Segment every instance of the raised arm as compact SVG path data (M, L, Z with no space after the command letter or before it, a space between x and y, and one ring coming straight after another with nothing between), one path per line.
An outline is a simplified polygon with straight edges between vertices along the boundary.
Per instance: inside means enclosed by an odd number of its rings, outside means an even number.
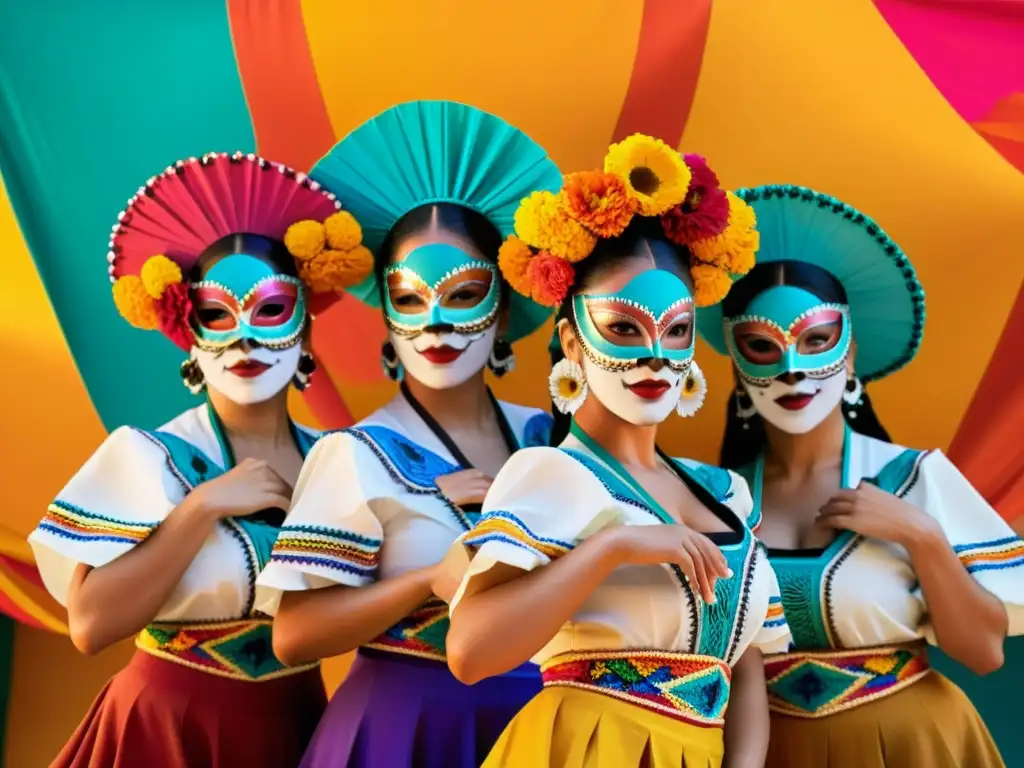
M654 565L669 563L678 565L708 602L714 603L714 580L731 575L723 555L707 538L683 525L612 526L592 535L575 548L545 565L527 572L501 561L474 575L473 565L453 608L447 643L448 663L455 677L467 684L507 672L534 656L579 609L590 594L620 565Z
M263 509L288 507L291 489L265 462L248 459L220 477L196 487L156 528L142 543L112 561L95 568L79 563L72 576L67 596L70 636L77 649L86 654L94 654L114 643L137 633L152 621L169 598L218 521L228 516L244 516Z

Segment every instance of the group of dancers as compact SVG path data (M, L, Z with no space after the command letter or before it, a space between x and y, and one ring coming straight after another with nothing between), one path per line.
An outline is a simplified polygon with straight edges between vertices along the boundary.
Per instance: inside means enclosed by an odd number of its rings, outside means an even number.
M306 174L251 154L213 154L177 162L140 188L114 225L108 258L115 307L132 326L162 332L186 354L181 381L204 402L156 430L118 427L61 491L29 538L45 585L67 609L72 642L87 654L134 636L138 652L104 689L53 765L62 768L445 768L992 767L1004 763L966 695L928 665L929 642L980 675L1002 666L1004 637L1024 632L1024 544L940 451L904 448L890 441L863 388L911 363L923 336L925 297L910 260L874 220L827 194L788 184L726 191L705 159L638 134L610 147L601 168L563 174L536 142L497 116L454 102L424 101L396 105L348 134ZM318 385L310 334L316 316L343 294L381 310L388 331L380 362L399 390L390 402L349 429L320 434L289 420L287 391ZM735 380L719 467L665 454L656 441L660 423L696 414L708 388L694 356L696 336L733 362ZM515 344L552 318L551 413L495 399L485 381L513 370ZM328 703L317 662L355 649L353 668Z

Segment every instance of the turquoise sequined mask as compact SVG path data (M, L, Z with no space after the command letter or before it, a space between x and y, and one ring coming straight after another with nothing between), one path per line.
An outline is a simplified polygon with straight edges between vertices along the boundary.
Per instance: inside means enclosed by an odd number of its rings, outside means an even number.
M303 284L297 277L279 273L262 260L246 254L233 254L218 261L206 274L204 280L191 284L191 298L194 308L194 328L197 347L206 351L222 350L244 339L268 348L279 349L290 347L299 341L307 318Z
M801 288L783 285L771 287L755 297L743 314L725 319L725 337L731 355L742 378L753 386L766 386L779 376L788 373L801 373L812 380L829 378L845 366L852 339L848 305L824 302L815 295Z
M445 326L460 334L475 334L487 329L497 321L500 299L500 280L496 265L473 257L455 246L437 243L416 248L402 261L388 267L384 273L385 285L384 300L385 318L390 330L401 336L415 336L430 328Z
M684 372L689 369L694 353L694 302L688 287L676 274L654 268L631 279L618 293L603 295L576 295L573 299L573 310L579 337L585 353L594 364L608 371L624 371L635 367L641 359L663 359L675 372Z

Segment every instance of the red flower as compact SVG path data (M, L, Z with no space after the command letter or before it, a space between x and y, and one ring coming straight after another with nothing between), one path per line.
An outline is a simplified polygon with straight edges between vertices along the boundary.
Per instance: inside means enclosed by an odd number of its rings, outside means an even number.
M530 260L527 272L531 290L531 298L537 303L548 307L556 306L564 300L573 284L575 275L571 263L542 251Z
M194 341L194 335L189 322L192 310L192 304L189 296L187 283L183 282L169 285L165 289L163 295L156 303L160 330L177 346L185 351L190 351Z
M721 234L729 223L729 204L725 191L720 188L717 176L701 155L687 154L684 159L692 174L687 196L683 203L662 214L662 226L667 237L677 244L686 245Z

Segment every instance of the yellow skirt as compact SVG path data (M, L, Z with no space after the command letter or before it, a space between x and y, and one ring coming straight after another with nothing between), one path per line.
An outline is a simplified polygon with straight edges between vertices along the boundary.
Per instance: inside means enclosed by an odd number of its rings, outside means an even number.
M769 752L766 768L994 768L1004 768L1004 763L983 721L965 694L949 680L933 670L910 686L887 697L821 718L802 718L772 712Z
M699 727L595 692L560 686L552 686L544 689L521 710L507 727L483 764L483 768L651 768L721 768L724 753L723 732L719 727Z

